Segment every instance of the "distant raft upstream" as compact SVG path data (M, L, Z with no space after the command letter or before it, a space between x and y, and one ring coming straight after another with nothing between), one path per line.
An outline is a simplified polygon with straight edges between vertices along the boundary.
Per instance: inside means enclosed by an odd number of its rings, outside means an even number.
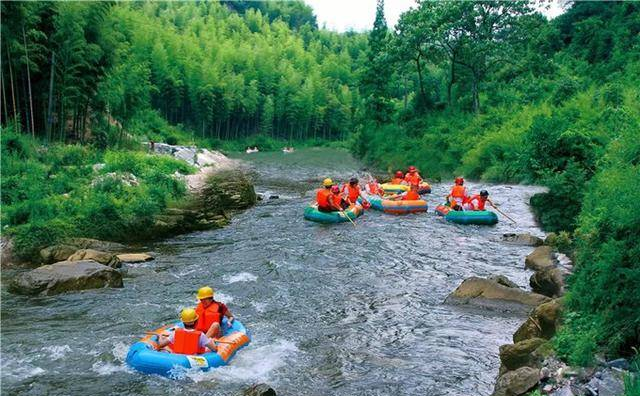
M496 213L487 210L477 211L456 211L445 205L439 205L435 208L435 212L439 215L444 217L446 221L464 225L494 225L498 223L498 218Z

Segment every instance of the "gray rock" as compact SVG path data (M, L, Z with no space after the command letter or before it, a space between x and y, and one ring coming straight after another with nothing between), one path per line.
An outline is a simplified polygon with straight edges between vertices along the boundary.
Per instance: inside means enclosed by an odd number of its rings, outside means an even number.
M77 246L75 246L64 244L60 244L58 245L54 245L40 250L40 256L43 264L51 264L57 262L66 260L74 253L79 249Z
M67 241L68 245L76 246L80 249L91 249L108 252L119 251L123 251L126 247L119 243L108 241L103 241L94 239L86 238L73 238Z
M245 390L243 393L244 396L276 396L275 390L266 384L256 384Z
M499 377L492 396L517 396L525 393L535 387L539 380L539 370L531 367L521 367L516 370L507 372Z
M601 379L597 380L596 387L598 392L598 396L619 396L624 394L625 390L624 381L622 377L621 373L617 373L610 370L604 370L602 373Z
M532 338L513 344L501 345L499 349L500 360L507 370L514 370L524 366L533 367L540 367L542 362L543 358L535 353L536 349L546 342L546 340L539 338Z
M109 287L123 287L122 276L119 271L91 260L85 261L65 261L43 266L19 275L10 283L9 289L14 293L32 295L53 295L73 291Z
M73 261L92 260L104 265L114 268L119 268L123 265L121 261L117 256L113 254L91 249L82 249L75 252L75 253L68 257L67 261Z
M197 149L194 147L179 147L173 154L176 159L182 160L192 165L196 165L197 157Z
M533 338L540 338L549 339L555 335L556 330L560 323L562 306L561 305L561 299L554 299L538 306L531 312L528 318L516 331L513 336L514 343Z
M540 238L527 233L524 234L506 233L502 237L502 241L517 245L527 246L531 246L535 247L543 245L543 240Z
M539 246L531 253L525 258L525 268L530 269L536 271L542 270L542 269L555 266L555 262L553 250L550 246Z
M518 285L513 282L514 281L509 280L506 276L502 275L492 275L487 278L487 279L492 280L504 286L514 288L518 288Z
M480 308L494 310L504 312L527 312L532 308L551 300L549 298L535 293L527 292L517 288L507 287L495 281L476 277L472 277L463 281L460 286L446 298L445 302L450 304L474 306Z
M576 396L568 383L566 385L559 389L558 389L551 394L553 396Z
M533 291L540 294L553 298L564 295L565 289L565 276L569 274L560 268L552 267L547 267L535 272L530 278L530 285Z
M612 368L616 368L624 370L629 370L629 361L623 358L618 358L620 359L617 359L606 362L606 366Z

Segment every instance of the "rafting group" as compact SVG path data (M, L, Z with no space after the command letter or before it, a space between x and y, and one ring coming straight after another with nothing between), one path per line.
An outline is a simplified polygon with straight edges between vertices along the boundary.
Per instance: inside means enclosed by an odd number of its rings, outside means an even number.
M186 370L192 369L205 370L227 364L235 352L249 343L250 339L249 333L240 321L236 320L225 304L214 299L214 291L209 285L199 289L196 296L199 304L194 308L183 308L180 314L180 321L162 327L151 332L130 347L126 358L127 364L137 370L145 373L179 377Z
M372 209L394 214L401 214L426 212L428 208L427 202L420 196L431 192L431 186L425 182L420 174L414 166L410 166L405 174L399 170L388 183L381 184L370 174L363 188L360 184L358 178L354 177L342 186L329 178L324 179L321 187L316 193L316 202L305 209L304 218L311 221L327 224L345 222L352 222L367 209ZM446 202L436 207L435 212L449 221L460 224L492 225L498 222L497 214L486 209L487 204L503 214L489 198L488 190L482 190L476 194L469 194L462 177L455 177L454 184L446 198Z

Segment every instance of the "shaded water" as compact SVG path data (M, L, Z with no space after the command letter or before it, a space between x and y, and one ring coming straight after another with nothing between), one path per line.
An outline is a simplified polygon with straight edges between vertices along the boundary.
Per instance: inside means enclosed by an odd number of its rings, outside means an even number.
M21 297L8 294L2 285L2 393L16 395L109 395L114 394L147 395L180 393L184 395L233 395L254 382L268 382L282 395L490 395L498 368L498 346L508 342L522 318L485 315L442 304L444 297L469 276L505 275L524 287L529 275L523 268L523 259L532 249L504 244L498 240L504 232L530 232L541 236L528 209L528 197L537 189L525 186L469 185L475 191L485 186L504 211L519 221L517 227L504 220L495 227L460 226L444 222L431 211L446 193L445 185L435 185L428 199L431 213L398 217L370 211L358 220L356 229L348 223L326 227L302 220L302 210L312 199L314 187L327 175L344 181L362 166L342 151L309 148L292 154L262 153L240 156L254 172L257 191L281 198L267 201L235 217L226 229L187 234L145 247L157 256L155 261L127 266L124 289L104 289L52 297ZM179 381L133 373L123 362L128 347L145 331L174 320L182 307L194 303L195 290L205 283L215 287L217 295L252 332L253 343L236 355L231 365L208 373L194 373ZM4 282L13 274L3 271Z

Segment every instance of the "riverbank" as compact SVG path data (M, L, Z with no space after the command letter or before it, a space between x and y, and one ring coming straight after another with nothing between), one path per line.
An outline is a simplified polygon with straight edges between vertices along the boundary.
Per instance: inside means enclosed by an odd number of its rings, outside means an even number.
M118 242L139 242L192 231L224 226L234 211L245 209L257 201L250 181L237 168L237 162L217 152L191 147L154 144L154 148L141 147L137 149L100 151L88 146L70 145L40 146L37 140L5 131L2 142L2 158L3 178L2 183L3 219L2 267L19 264L50 264L51 257L58 259L71 252L72 239L89 238Z

